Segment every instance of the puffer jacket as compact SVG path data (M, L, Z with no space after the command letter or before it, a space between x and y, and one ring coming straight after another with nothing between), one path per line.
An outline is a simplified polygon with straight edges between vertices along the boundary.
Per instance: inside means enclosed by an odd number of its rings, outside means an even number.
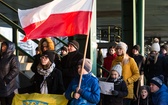
M15 49L15 44L11 42L4 42L2 43L6 43L8 47L7 48L6 52L1 53L3 52L1 52L0 61L0 97L4 97L8 96L14 92L14 91L17 87L16 78L19 73L19 66L20 66L17 56L13 54L13 53Z
M88 73L90 74L85 74L82 76L81 89L80 87L81 91L79 92L80 94L80 98L78 100L74 98L73 98L72 94L75 92L79 82L80 76L78 76L73 79L65 93L65 97L69 100L69 104L67 105L96 105L100 100L100 88L98 83L98 79L91 74L93 73Z
M168 89L166 85L164 84L163 84L160 89L156 92L152 94L152 101L154 105L168 105L168 98L167 100L168 94Z

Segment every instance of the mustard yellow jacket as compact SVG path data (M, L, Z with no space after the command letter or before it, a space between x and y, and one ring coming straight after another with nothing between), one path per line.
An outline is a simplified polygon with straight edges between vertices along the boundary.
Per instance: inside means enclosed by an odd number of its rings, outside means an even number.
M122 74L123 78L127 85L128 90L128 94L125 98L133 99L134 94L133 92L134 82L136 82L140 77L140 75L138 67L134 59L130 57L128 57L128 62L124 64L123 64L122 60L123 62L123 57L121 56L117 56L112 63L112 67L118 63L120 62L122 66Z

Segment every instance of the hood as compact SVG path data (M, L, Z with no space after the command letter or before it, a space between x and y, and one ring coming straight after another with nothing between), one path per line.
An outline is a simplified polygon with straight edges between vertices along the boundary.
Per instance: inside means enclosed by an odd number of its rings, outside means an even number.
M5 43L7 46L6 54L7 53L12 52L12 54L15 50L15 44L13 42L5 41L1 44ZM2 47L1 48L2 50Z
M55 45L52 39L50 38L42 38L39 43L38 45L40 53L41 54L42 54L42 50L41 50L42 48L42 44L45 40L48 44L49 48L49 50L55 50Z

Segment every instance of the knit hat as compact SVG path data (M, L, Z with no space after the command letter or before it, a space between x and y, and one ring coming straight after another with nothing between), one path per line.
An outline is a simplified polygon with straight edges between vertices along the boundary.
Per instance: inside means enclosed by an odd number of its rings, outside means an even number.
M49 58L50 62L52 62L53 63L55 58L55 54L54 51L48 50L44 52L43 52L41 56L41 57L44 56Z
M111 70L113 70L117 71L120 76L122 76L122 68L120 63L116 64L115 66L113 66Z
M74 46L78 51L79 47L79 43L75 40L70 41L68 44L70 44Z
M84 65L84 69L88 72L91 72L92 68L92 64L91 60L86 58L85 61ZM78 65L82 65L83 61L83 59L81 59L78 63Z
M160 76L153 77L150 82L151 83L152 83L159 87L159 89L162 85L164 81L164 76L162 75L158 75Z
M61 50L63 50L67 52L68 50L69 49L65 46L61 47Z
M157 38L155 38L151 47L151 51L154 51L159 52L160 50L159 39Z
M138 45L134 45L132 49L136 49L139 53L140 51L140 46Z
M126 52L128 48L127 44L123 42L119 42L116 46L116 48L121 48Z

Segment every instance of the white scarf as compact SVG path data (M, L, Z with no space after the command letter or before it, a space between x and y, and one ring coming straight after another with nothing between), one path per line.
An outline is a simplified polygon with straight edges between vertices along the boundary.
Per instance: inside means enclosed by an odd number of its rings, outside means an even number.
M55 68L55 64L53 62L49 69L45 70L41 68L37 68L37 71L39 74L44 76L43 81L40 86L41 95L42 94L48 94L47 82L46 79L54 69Z

